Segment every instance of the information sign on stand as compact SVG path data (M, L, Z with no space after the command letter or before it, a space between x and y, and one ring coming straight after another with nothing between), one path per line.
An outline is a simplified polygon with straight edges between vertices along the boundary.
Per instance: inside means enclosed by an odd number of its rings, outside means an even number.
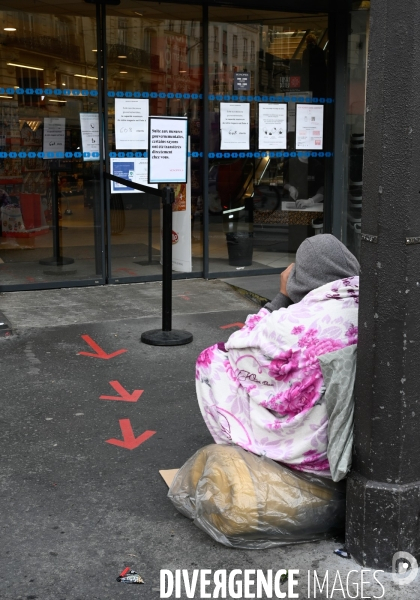
M159 117L153 116L149 118L149 157L148 180L149 184L156 183L187 183L188 134L188 119L185 117Z
M62 228L59 222L59 211L58 207L59 197L59 171L64 169L61 165L57 155L64 155L65 147L65 127L66 119L59 117L56 118L44 117L43 144L43 158L49 160L49 164L51 176L51 204L52 222L53 256L49 258L40 259L39 264L51 267L62 267L74 263L74 259L62 256ZM58 270L43 271L46 275L56 275L62 272Z
M144 332L141 336L141 341L149 345L166 346L184 345L191 342L193 337L190 332L182 330L172 330L171 324L172 304L172 207L175 201L175 195L171 183L184 184L188 179L188 119L183 117L149 117L149 155L148 178L149 184L166 183L165 187L158 192L150 186L147 187L130 181L130 185L136 189L142 189L153 194L162 192L162 251L162 329L155 329ZM123 179L112 176L113 181L118 179L117 183L123 183Z

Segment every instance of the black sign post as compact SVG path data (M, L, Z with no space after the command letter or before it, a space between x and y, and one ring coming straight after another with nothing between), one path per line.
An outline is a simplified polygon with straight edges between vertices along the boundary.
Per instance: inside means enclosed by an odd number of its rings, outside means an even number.
M174 202L174 189L167 185L161 190L133 182L113 175L109 173L105 173L105 177L108 179L140 191L149 193L162 198L163 212L163 240L162 293L162 329L149 330L143 333L140 338L142 342L149 345L162 346L170 346L185 345L193 341L193 335L185 330L172 330L172 205Z
M62 228L59 222L59 197L58 172L66 169L62 167L60 168L60 160L51 160L50 163L51 183L51 207L52 225L51 225L53 244L53 256L49 258L40 259L38 264L56 267L60 267L74 263L74 259L72 258L62 256ZM57 272L53 271L52 272L44 271L47 274L57 274Z

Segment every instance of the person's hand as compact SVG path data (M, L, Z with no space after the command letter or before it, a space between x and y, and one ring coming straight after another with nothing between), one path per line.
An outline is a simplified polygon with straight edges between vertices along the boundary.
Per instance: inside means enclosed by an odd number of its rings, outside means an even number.
M314 205L314 201L313 198L308 198L310 199L300 199L296 201L296 208L297 208L301 209L310 207Z
M284 187L285 190L287 190L292 200L296 201L298 197L298 190L293 186L289 184L285 184Z
M294 263L292 263L281 273L280 278L280 291L284 296L288 297L287 290L287 282L290 275L290 273L294 265Z

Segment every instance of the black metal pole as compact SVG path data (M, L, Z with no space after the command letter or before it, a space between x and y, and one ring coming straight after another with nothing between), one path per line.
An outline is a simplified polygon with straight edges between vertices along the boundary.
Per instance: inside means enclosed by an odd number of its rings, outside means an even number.
M103 38L106 33L103 29L102 18L101 5L97 3L96 11L97 64L98 90L97 106L99 125L99 173L93 168L93 178L92 182L93 190L93 209L95 240L95 273L105 278L106 272L104 231L105 227L104 209L105 183L103 176L105 159L104 154L104 96L106 92L103 79L104 75L103 70L104 57Z
M172 238L172 206L174 199L174 192L171 187L166 186L162 200L163 206L163 250L162 254L163 260L162 273L163 271L162 284L162 331L171 331L172 327Z
M347 483L347 546L352 555L362 564L375 569L392 570L397 553L406 552L420 560L419 524L420 508L420 406L419 399L420 377L420 170L418 164L420 153L420 114L418 104L420 93L420 47L417 42L420 19L420 3L414 0L372 0L367 82L365 148L363 178L363 204L358 359L355 392L355 406L353 468ZM415 566L414 561L406 560L407 565Z
M203 274L205 279L209 279L209 214L208 210L209 206L209 159L208 155L209 151L209 133L210 129L209 116L209 14L208 5L206 4L202 7L203 13L203 33L202 37L203 51L203 97L202 108L203 112L202 125L202 144L203 158L202 162L203 174L202 179L203 191L203 217L202 222L203 232Z
M51 206L52 226L53 256L49 258L39 260L39 264L49 266L62 266L74 263L74 258L63 257L61 253L61 227L59 221L58 196L58 172L60 168L58 160L51 160L50 164L51 182L51 191L52 201ZM45 274L58 274L54 271L50 272L46 271Z
M152 247L153 224L152 219L152 208L149 207L148 210L148 263L151 264L153 255L152 252L153 248Z
M58 265L60 263L61 256L60 247L60 230L59 221L58 198L58 171L56 165L51 164L51 175L52 197L52 226L53 248L53 256Z
M157 329L144 332L141 336L141 341L146 344L160 346L172 346L183 345L191 342L193 338L192 334L187 331L181 330L172 330L171 322L172 318L172 205L174 202L174 190L168 184L162 191L163 214L162 249L162 329Z

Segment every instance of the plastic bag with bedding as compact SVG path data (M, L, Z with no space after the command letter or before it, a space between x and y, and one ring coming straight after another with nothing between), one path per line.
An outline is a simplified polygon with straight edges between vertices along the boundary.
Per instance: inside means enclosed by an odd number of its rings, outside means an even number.
M255 455L235 446L213 444L203 448L188 460L178 472L168 492L168 496L179 511L193 520L196 525L217 541L227 546L246 549L264 549L282 545L325 539L344 529L345 515L345 482L335 483L329 479L294 471L267 458Z

